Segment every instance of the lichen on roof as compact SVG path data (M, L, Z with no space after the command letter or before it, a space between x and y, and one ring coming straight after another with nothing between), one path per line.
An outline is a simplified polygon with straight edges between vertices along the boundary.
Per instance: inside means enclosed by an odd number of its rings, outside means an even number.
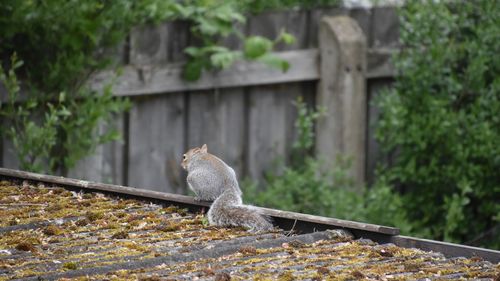
M252 233L236 228L217 228L206 225L204 215L174 206L153 204L148 202L95 193L86 193L38 183L7 181L0 181L0 280L20 279L35 280L39 277L45 280L52 280L73 278L77 280L134 280L296 280L410 280L430 278L439 280L463 278L492 280L500 278L500 267L478 258L446 258L438 253L402 248L391 244L379 245L367 239L351 240L333 235L328 231L295 235L278 231L263 233Z

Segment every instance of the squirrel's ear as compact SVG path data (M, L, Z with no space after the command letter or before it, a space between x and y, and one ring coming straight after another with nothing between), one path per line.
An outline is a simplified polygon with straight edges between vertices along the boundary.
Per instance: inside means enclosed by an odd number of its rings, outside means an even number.
M206 153L207 153L208 149L206 144L204 144L201 148L201 152Z

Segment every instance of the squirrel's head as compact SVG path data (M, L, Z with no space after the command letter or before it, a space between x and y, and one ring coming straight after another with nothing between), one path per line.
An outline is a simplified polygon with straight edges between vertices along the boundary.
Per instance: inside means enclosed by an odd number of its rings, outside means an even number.
M183 159L181 165L186 171L191 160L198 155L203 153L207 153L208 151L207 145L205 144L201 147L196 147L189 150L184 154L183 155Z

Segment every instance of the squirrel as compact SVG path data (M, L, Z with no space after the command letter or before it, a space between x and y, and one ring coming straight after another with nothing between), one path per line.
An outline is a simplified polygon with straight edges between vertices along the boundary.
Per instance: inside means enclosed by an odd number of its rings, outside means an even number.
M184 154L181 166L188 172L187 179L187 183L189 187L195 194L195 200L200 201L213 201L216 199L223 193L226 186L234 188L240 197L242 193L239 187L236 179L236 175L233 169L217 157L209 153L206 143L201 148L197 147L190 149Z
M195 200L202 201L210 201L215 200L212 204L207 214L210 225L221 226L240 226L252 231L264 231L273 229L272 225L267 217L259 213L258 209L252 206L244 205L242 201L242 194L237 181L236 174L233 169L220 159L214 155L208 153L208 149L206 143L201 147L194 147L184 154L181 166L188 172L187 179L188 186L196 195Z

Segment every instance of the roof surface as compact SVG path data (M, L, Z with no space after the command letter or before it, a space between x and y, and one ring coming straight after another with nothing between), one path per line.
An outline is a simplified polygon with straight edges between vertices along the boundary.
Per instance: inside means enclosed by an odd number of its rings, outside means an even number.
M207 225L204 216L175 206L164 206L141 201L94 193L88 193L69 191L63 188L28 182L0 181L0 280L20 279L45 280L76 278L83 280L128 280L132 279L153 280L325 280L410 280L430 278L434 280L465 279L500 280L500 264L493 264L478 258L446 258L439 253L403 248L390 244L381 245L366 239L352 240L334 231L326 231L297 235L278 230L268 233L249 233L242 229L212 227Z

